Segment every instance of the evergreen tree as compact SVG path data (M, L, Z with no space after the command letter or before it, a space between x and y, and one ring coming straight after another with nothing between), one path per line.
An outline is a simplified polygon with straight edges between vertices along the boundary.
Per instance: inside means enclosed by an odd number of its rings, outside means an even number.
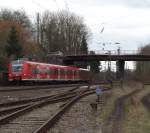
M91 62L90 63L90 71L95 73L99 73L100 71L99 67L100 65L100 61L93 61Z
M83 35L82 40L82 42L80 48L80 54L83 55L87 55L88 53L88 47L87 40L85 36L86 35ZM86 69L88 64L87 62L76 62L75 64L77 67L84 68Z
M8 57L15 56L15 58L20 58L22 54L22 47L19 42L17 35L17 32L15 27L13 26L12 25L10 32L9 37L8 35L8 40L7 41L8 45L6 45L6 52L8 56Z
M80 50L81 48L81 54L88 54L88 47L87 40L85 36L86 35L83 35L81 47Z
M90 64L90 71L94 73L99 73L100 71L100 61L96 60L95 61L91 61ZM92 50L90 54L95 55L95 52L93 51Z

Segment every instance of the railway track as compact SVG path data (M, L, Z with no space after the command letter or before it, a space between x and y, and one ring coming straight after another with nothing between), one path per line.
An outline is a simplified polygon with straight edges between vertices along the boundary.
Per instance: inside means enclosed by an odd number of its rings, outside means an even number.
M37 90L43 90L52 89L65 87L66 88L77 86L88 86L88 83L84 83L76 84L78 83L74 84L65 84L51 85L46 85L42 86L44 85L38 86L17 86L5 87L1 86L0 88L0 92L9 92L18 91L22 91ZM111 85L111 84L107 82L103 82L105 83L94 83L94 85L100 85L104 87L112 86Z
M37 133L44 133L49 128L53 125L54 125L57 120L61 117L63 113L73 105L76 101L85 96L95 93L95 89L87 89L87 88L84 90L69 92L71 91L67 91L66 93L56 95L51 97L31 104L19 105L20 107L21 108L14 112L1 117L0 120L0 132L5 133L9 132L10 130L16 132L21 132L28 133L32 132ZM109 89L107 89L102 90L105 91ZM76 90L77 88L76 89L74 88Z
M78 90L85 89L83 88L87 86L84 86L80 85L82 86L76 85L78 86L67 87L52 89L40 89L42 90L37 89L36 91L34 90L19 91L15 92L17 91L4 92L0 92L0 105L1 107L1 103L11 103L11 105L15 104L15 102L17 103L19 101L23 100L24 103L24 101L28 102L26 101L31 101L32 99L36 99L34 100L38 99L41 100L45 98L49 97L49 95L52 95L59 94L66 91L71 91L69 92L76 90L78 87Z
M0 92L4 92L17 91L25 91L28 90L26 91L33 90L39 90L44 89L42 90L46 89L50 89L59 88L66 87L81 86L87 86L87 84L85 83L81 84L73 84L59 85L53 85L39 86L23 86L9 87L0 87Z
M56 101L60 99L61 100L60 98L62 98L66 96L68 96L65 98L69 97L73 97L75 94L76 93L74 91L78 89L80 89L80 87L75 87L72 89L70 89L66 91L62 92L58 94L45 96L35 98L31 98L23 100L14 101L8 102L0 103L0 116L4 114L10 113L26 107L37 102L41 102L40 101L48 99L53 101L56 100ZM77 94L78 92L78 91L76 92Z
M26 125L33 123L32 127L31 127L33 130L33 125L36 125L34 126L36 129L37 124L39 126L38 122L39 123L40 123L40 125L44 122L42 121L46 121L48 116L46 115L44 115L44 119L42 115L42 118L37 117L34 119L30 118L36 115L35 114L37 115L35 116L40 116L40 114L50 114L46 112L52 112L52 113L54 112L50 110L54 107L49 106L50 103L53 103L52 106L56 106L57 104L58 103L54 104L54 102L62 101L61 102L65 99L66 100L72 97L67 96L63 97L62 96L58 98L57 96L57 99L55 95L55 99L53 98L45 100L42 101L28 106L11 114L8 115L0 119L0 124L2 125L8 123L8 124L4 126L6 126L15 125L16 128L16 122L17 124L17 125L22 123L23 125L20 127L23 127L22 130L28 131L24 125ZM21 118L18 118L19 120L15 121L16 120L9 122L9 121L14 119L15 118L16 118L21 115L23 115L24 114L26 115ZM5 132L3 128L2 127L2 131L0 127L0 131L1 131ZM27 124L24 120L24 117L28 122ZM4 128L8 130L6 131L7 133L9 129L10 129L12 128ZM75 91L74 97L77 93ZM28 112L30 112L29 114L25 114ZM41 119L42 123L40 122L39 122ZM18 122L20 119L20 121L18 124ZM32 121L36 121L35 123ZM56 111L55 109L54 113ZM19 130L21 129L16 129ZM59 104L60 106L60 103Z

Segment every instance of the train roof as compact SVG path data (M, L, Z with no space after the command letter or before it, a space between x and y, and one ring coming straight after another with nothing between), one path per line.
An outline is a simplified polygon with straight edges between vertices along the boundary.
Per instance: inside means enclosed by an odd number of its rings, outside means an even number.
M58 67L62 68L66 69L64 68L71 69L77 69L85 71L90 71L87 69L85 69L72 66L67 66L52 64L44 63L31 61L23 60L16 60L11 62L14 64L18 64L22 63L20 64L25 63L35 64L46 65L54 67Z
M37 64L43 65L47 65L55 67L70 68L76 68L78 67L67 66L60 65L52 64L44 63L38 62L26 61L25 60L26 63ZM80 68L78 68L78 69L79 69Z
M91 71L89 69L79 68L80 70L87 71Z

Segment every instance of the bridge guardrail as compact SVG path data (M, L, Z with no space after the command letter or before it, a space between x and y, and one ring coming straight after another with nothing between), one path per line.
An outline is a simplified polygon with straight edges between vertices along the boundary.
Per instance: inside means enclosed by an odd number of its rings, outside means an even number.
M91 54L96 55L104 55L102 54L107 55L150 55L150 50L142 51L142 52L139 50L118 50L120 51L112 50L103 50L99 51L101 50L98 50L94 51L89 51L87 54L83 53L83 55L93 55ZM78 55L82 55L82 51L81 54L75 54Z
M98 50L94 51L88 51L88 53L86 52L81 52L74 54L65 54L61 56L77 56L80 55L78 56L85 55L150 55L150 50L146 50L141 52L141 50L118 50L120 51L114 50Z

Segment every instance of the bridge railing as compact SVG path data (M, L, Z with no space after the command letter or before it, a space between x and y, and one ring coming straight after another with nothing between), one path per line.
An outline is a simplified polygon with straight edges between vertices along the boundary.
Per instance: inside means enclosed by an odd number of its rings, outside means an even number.
M146 50L141 52L140 50L100 50L102 51L96 50L98 51L94 51L94 52L96 55L99 54L113 55L150 55L150 50ZM89 55L94 53L90 51L88 53Z
M88 53L86 52L82 52L80 51L79 53L66 55L64 56L69 56L84 55L150 55L150 50L145 50L141 52L141 50L98 50L94 51L88 51Z

